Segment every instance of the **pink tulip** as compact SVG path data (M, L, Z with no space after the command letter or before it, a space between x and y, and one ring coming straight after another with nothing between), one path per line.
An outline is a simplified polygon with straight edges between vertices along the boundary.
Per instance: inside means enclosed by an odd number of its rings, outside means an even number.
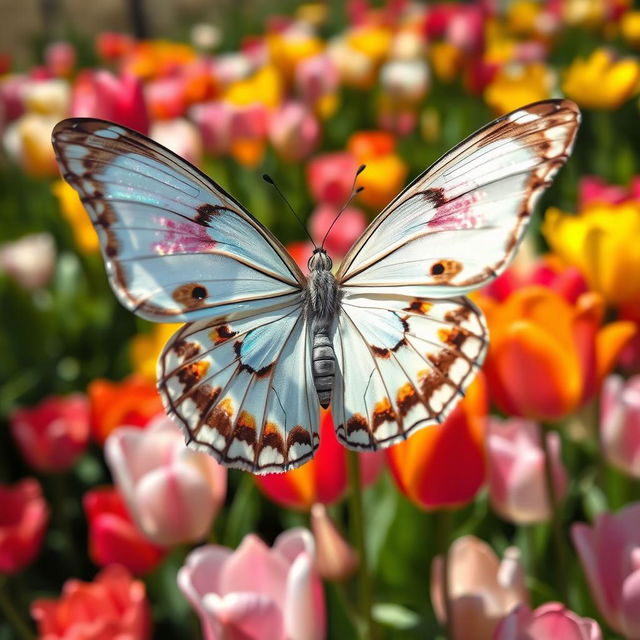
M625 382L623 378L617 375L611 375L605 380L602 391L601 414L601 439L605 456L611 464L636 478L640 478L640 375L636 375Z
M113 121L145 134L149 132L149 116L143 93L142 83L139 78L131 74L126 73L120 76L116 76L105 70L83 72L77 79L73 91L71 103L71 115L78 117L93 117Z
M591 593L600 612L613 629L628 638L640 638L640 503L633 503L615 514L605 513L599 515L592 526L582 523L577 523L572 526L571 534L588 581Z
M72 71L76 62L76 52L74 47L71 43L64 41L57 41L48 45L45 51L45 66L52 75L57 76L68 76Z
M349 152L337 152L317 156L310 161L307 167L307 178L312 196L316 202L331 204L338 207L342 207L350 197L358 165L356 158Z
M194 451L185 447L183 437L176 425L167 416L160 416L144 431L131 427L121 427L110 433L105 445L105 455L115 481L124 497L129 511L141 531L151 540L160 545L170 546L202 539L209 531L215 516L223 503L226 492L226 470L207 454Z
M334 260L345 255L355 241L365 229L367 222L366 214L359 209L350 206L345 209L327 237L325 247ZM319 204L310 216L310 232L315 241L320 243L331 225L340 211L338 207L328 204Z
M318 503L311 508L311 525L316 547L316 562L319 573L326 580L343 580L352 576L358 568L359 561L357 553L347 542L338 530L328 514L325 505Z
M206 545L191 552L178 573L178 585L199 615L205 640L235 639L240 640L322 640L325 636L325 611L322 585L314 563L314 548L312 534L304 529L294 529L281 534L270 549L254 534L248 534L235 552L217 545Z
M300 161L309 156L318 145L320 137L320 127L313 113L300 103L294 102L288 102L283 105L272 114L269 124L269 136L272 144L277 153L285 160L289 162L295 162Z
M42 472L59 472L69 469L86 449L88 441L90 424L88 399L83 394L75 394L65 397L49 397L33 408L16 409L11 416L11 432L24 458L32 468Z
M49 281L53 273L56 257L56 251L53 237L47 232L26 235L17 240L0 245L0 270L5 272L14 278L16 282L26 290L36 290L46 285Z
M616 205L623 202L629 198L628 190L621 186L609 184L598 176L584 176L580 179L579 186L579 208L581 209L587 205L595 203Z
M205 150L212 155L219 155L228 151L230 140L229 130L232 112L232 107L227 103L220 101L213 101L208 103L198 104L193 106L190 111L190 117L198 126Z
M151 115L153 119L161 120L178 118L184 115L187 105L185 90L185 79L179 75L164 77L152 80L147 83L144 88L144 96Z
M600 628L595 620L581 617L566 608L560 603L547 603L533 611L526 605L522 605L507 615L499 625L494 636L494 640L602 640L603 636Z
M202 163L203 148L202 141L197 128L194 124L187 120L182 118L178 118L170 120L163 120L154 122L151 126L150 137L188 161L197 166Z
M25 109L24 100L24 89L29 81L27 77L23 75L13 74L4 76L0 78L0 122L4 127L8 123L14 121L23 114Z
M534 422L525 419L513 418L505 421L489 419L487 441L490 501L494 510L504 518L516 524L529 524L546 521L552 518L545 479L545 456L541 444L541 427ZM555 492L558 497L565 495L567 484L567 476L561 460L560 439L556 432L546 433L547 442L552 458Z
M322 54L301 60L296 68L296 84L299 92L305 102L312 106L316 105L323 97L336 93L339 86L339 77L338 70L329 56Z
M525 585L524 572L517 549L509 548L505 553L504 558L501 562L488 544L473 536L464 536L456 540L449 549L449 569L448 582L452 619L450 626L452 633L450 640L490 640L499 621L519 604L528 602L529 598ZM441 623L447 619L445 613L443 562L442 556L434 558L431 579L431 596L436 615Z

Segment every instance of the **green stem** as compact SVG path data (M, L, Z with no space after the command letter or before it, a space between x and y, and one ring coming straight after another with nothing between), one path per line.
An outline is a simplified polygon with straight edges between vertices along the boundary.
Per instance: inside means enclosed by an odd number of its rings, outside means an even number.
M552 457L547 438L548 430L544 429L541 435L542 446L544 454L544 471L546 491L551 511L551 522L557 565L557 571L554 572L557 578L558 591L563 602L567 605L567 568L568 568L564 533L562 527L562 520L561 505L556 494L553 479L553 472Z
M445 614L444 627L445 638L450 639L454 638L453 631L453 617L454 617L450 592L450 566L449 549L453 531L454 511L447 509L443 509L435 513L438 544L438 551L442 558L442 594Z
M77 555L76 556L71 522L68 516L67 503L67 494L66 479L63 474L57 473L53 473L48 476L52 497L54 519L58 530L61 536L62 548L72 572L72 575L79 576L81 571Z
M350 450L347 455L350 492L350 522L352 542L359 554L359 601L362 620L362 637L366 640L374 639L374 631L372 614L373 596L371 577L369 572L365 538L362 489L359 454Z
M28 624L22 617L10 598L10 592L8 588L8 580L5 578L0 578L0 610L10 626L18 637L24 640L35 640L36 637Z

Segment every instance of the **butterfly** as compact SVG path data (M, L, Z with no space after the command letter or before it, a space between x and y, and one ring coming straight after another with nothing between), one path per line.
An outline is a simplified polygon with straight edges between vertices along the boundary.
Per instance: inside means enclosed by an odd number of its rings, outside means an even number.
M184 430L188 446L211 454L222 464L259 474L294 469L312 458L319 444L320 406L331 405L337 437L346 447L360 451L376 450L406 439L418 429L443 422L461 398L483 362L489 337L482 312L464 295L490 282L509 265L528 225L535 202L570 154L580 119L578 107L568 100L548 100L525 106L486 125L452 149L418 177L377 216L345 256L334 276L331 259L321 246L309 258L309 276L305 276L276 237L220 186L177 155L146 137L117 124L84 117L62 120L53 130L53 144L64 179L77 191L99 235L109 281L122 305L152 322L186 322L166 344L158 363L158 388L167 411Z

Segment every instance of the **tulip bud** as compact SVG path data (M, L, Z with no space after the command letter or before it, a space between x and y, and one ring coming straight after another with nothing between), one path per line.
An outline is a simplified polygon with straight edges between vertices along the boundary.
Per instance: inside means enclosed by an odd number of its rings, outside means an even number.
M324 579L337 581L346 579L352 576L357 569L359 563L357 554L353 548L345 541L328 515L325 506L318 502L311 508L311 528L314 536L316 549L316 562L319 573Z

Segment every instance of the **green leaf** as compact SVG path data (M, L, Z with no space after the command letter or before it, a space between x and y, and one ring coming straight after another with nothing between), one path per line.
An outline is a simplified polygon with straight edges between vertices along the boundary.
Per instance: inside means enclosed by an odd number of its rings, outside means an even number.
M373 605L373 618L377 623L399 630L407 630L416 628L420 623L420 616L413 611L401 605L393 603L378 603Z

